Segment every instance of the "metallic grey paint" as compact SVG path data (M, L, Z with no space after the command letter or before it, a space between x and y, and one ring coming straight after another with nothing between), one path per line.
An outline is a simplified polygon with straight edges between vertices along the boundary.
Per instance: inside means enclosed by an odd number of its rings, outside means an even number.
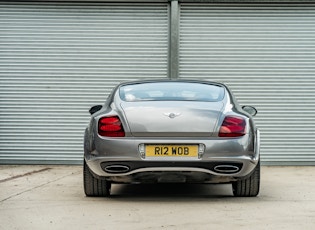
M235 181L250 176L259 161L260 138L259 131L256 127L251 116L238 105L228 88L223 84L192 80L152 80L144 82L179 82L209 84L217 85L224 88L225 92L223 100L218 102L184 101L166 101L135 102L129 103L121 100L118 92L120 85L115 88L101 109L93 114L89 125L86 130L84 140L84 156L86 164L95 177L108 180L114 183L146 183L169 182L223 183ZM147 144L196 144L204 147L204 151L200 153L198 158L194 159L178 158L145 158L141 153L140 147ZM226 115L235 115L243 117L246 122L246 132L244 136L232 138L218 137L218 132L223 120ZM103 137L98 134L97 127L99 118L110 115L118 115L123 125L126 136L117 138ZM118 172L111 173L102 168L102 164L110 165L109 169L118 169ZM233 164L242 163L240 170L233 170ZM205 168L200 165L213 165L213 168ZM138 84L142 82L130 82L121 84ZM137 166L133 169L131 165Z

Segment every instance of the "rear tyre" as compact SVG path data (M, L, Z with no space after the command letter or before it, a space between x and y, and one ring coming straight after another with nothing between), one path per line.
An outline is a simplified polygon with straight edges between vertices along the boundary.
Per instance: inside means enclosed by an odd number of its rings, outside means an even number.
M87 165L85 161L84 162L83 169L83 173L84 189L86 196L97 197L101 197L99 196L106 197L110 196L111 183L105 180L102 180L94 177Z
M237 181L232 183L233 192L234 196L239 197L254 197L258 195L259 194L260 186L260 162L258 162L258 163L250 177L247 178L242 180Z

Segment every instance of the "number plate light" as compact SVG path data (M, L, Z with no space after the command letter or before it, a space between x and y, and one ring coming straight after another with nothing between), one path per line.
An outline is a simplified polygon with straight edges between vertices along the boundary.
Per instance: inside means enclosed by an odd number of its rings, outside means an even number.
M203 144L199 144L198 158L201 159L205 151L205 145Z
M139 148L139 152L142 159L143 158L144 160L145 156L145 145L144 144L140 144L138 148Z

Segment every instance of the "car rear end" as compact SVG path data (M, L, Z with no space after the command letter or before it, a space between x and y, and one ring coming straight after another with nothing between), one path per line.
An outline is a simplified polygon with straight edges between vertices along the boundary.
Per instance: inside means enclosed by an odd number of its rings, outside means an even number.
M180 98L178 92L165 98L161 99L162 94L153 88L150 95L143 91L141 96L132 94L133 85L128 85L117 89L114 94L113 99L109 107L102 110L92 118L86 140L88 148L85 152L85 161L94 176L112 183L224 183L236 181L250 176L259 162L259 134L250 117L246 113L237 111L237 106L233 102L229 92L223 85L212 85L217 91L212 98L206 96L191 101L193 94L187 89L182 90L182 98ZM170 88L165 91L170 93ZM188 98L183 100L183 95Z

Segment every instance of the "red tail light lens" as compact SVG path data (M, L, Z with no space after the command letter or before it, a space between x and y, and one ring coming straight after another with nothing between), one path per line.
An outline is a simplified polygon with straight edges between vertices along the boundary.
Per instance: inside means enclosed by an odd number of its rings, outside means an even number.
M220 128L219 135L219 137L237 137L245 135L246 126L246 122L244 118L236 116L226 116Z
M113 116L109 117L104 117L99 119L98 127L98 131L99 135L107 137L124 137L125 135L125 133L121 122L118 116Z

